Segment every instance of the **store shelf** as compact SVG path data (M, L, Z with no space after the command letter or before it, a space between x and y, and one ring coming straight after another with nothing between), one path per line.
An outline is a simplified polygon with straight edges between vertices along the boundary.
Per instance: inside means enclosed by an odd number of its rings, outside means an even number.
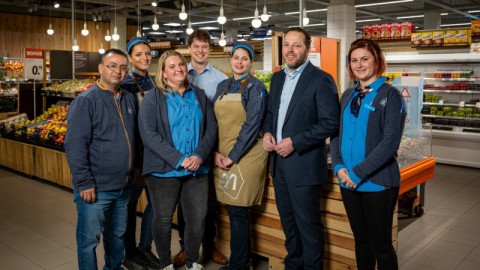
M434 115L422 114L423 117L430 118L444 119L461 120L467 120L480 121L480 118L471 118L463 117L445 116L440 116Z
M441 53L437 54L386 54L386 62L392 64L402 64L425 63L447 63L451 64L456 63L476 63L480 62L480 54L470 53L454 53L450 54Z
M479 80L480 80L480 78L436 78L424 77L425 80L429 80L444 81L466 81L473 82Z
M480 94L480 90L448 90L430 89L424 89L423 92L428 93L448 93L465 94Z
M429 102L423 102L423 105L436 106L446 106L459 107L459 104L457 103L442 103L444 104ZM462 107L475 107L475 104L466 104Z
M431 124L432 130L439 131L444 131L452 133L452 134L457 133L480 133L480 128L472 127L464 127L448 125L435 124Z

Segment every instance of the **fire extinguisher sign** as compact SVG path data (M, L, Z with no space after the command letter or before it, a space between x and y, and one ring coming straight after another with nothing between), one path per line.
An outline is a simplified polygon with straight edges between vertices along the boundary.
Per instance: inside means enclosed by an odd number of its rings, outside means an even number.
M25 48L25 79L43 80L44 70L43 71L44 63L44 50L42 49L30 48Z

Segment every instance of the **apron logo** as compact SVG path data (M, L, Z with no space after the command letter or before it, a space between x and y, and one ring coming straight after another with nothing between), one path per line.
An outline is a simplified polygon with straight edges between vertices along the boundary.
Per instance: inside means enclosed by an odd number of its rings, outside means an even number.
M231 182L233 181L233 184L231 190L236 190L237 188L237 180L238 178L236 174L232 173L227 173L223 172L221 178L221 185L224 189L228 189L228 186L229 188Z

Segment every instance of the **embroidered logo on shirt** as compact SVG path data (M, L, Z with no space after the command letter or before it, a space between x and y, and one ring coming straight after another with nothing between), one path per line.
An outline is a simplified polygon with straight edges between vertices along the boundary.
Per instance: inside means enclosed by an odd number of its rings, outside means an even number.
M381 106L385 107L387 103L387 98L385 98L381 100L380 103Z
M133 115L133 109L131 107L127 107L129 108L127 109L129 114Z

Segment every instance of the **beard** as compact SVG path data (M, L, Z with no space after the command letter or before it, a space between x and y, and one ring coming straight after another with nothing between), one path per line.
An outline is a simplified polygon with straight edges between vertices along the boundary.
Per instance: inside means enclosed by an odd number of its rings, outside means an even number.
M298 68L304 63L305 63L306 59L307 59L307 55L306 51L302 54L298 56L300 57L293 62L294 63L289 63L286 61L284 62L287 62L287 67L292 70L294 70Z

